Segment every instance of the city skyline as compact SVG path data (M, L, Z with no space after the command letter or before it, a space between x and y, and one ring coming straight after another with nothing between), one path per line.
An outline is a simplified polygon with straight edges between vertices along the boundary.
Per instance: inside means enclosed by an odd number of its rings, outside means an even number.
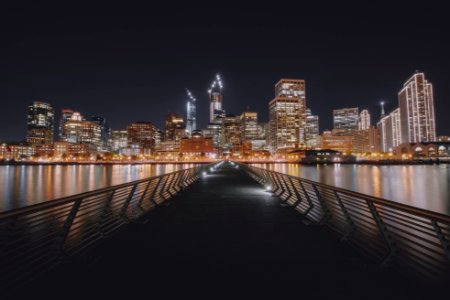
M26 14L11 14L2 19L2 34L0 96L6 114L0 120L0 127L11 129L0 133L0 140L16 140L21 138L26 130L23 120L25 106L33 101L40 100L52 103L57 112L66 107L85 113L107 117L113 129L123 128L133 120L152 120L159 128L163 127L165 115L170 111L184 114L186 102L186 86L197 97L197 126L203 129L208 121L209 100L207 90L214 75L218 72L225 79L224 106L227 112L236 114L248 107L258 113L261 121L268 121L268 108L266 104L273 96L273 84L280 78L303 78L308 84L308 106L321 120L321 131L332 128L332 109L347 107L368 108L375 123L379 114L379 100L386 100L386 112L392 111L397 105L397 92L415 70L423 71L434 85L437 126L437 134L449 134L450 120L445 116L449 108L450 89L446 81L446 71L450 65L448 33L447 19L439 7L428 6L420 8L383 3L354 15L346 11L348 5L342 4L319 9L312 4L301 7L304 12L300 19L294 9L274 14L271 7L242 5L238 9L227 7L214 11L216 18L208 20L203 17L209 13L194 7L177 11L172 9L150 12L146 15L124 15L119 18L109 14L85 16ZM420 21L414 21L408 17L421 13ZM277 41L286 41L282 48Z

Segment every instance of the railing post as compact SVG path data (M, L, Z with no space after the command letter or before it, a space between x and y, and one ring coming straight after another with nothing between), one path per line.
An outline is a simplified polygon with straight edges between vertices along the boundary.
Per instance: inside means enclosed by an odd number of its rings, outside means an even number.
M305 196L307 201L309 205L309 206L305 212L304 211L304 216L307 216L309 212L313 209L314 205L310 198L310 197L305 188L301 180L299 180L299 183Z
M96 225L97 229L97 230L103 237L106 236L106 235L102 228L103 223L106 216L110 211L110 205L116 191L117 190L113 190L108 197L102 210L99 220Z
M151 184L152 180L150 179L147 184L144 190L142 195L137 204L137 206L139 206L140 207L144 199L148 189Z
M160 197L163 199L163 203L166 199L163 194L164 194L165 188L168 181L171 176L171 175L171 174L164 177L165 179L159 193Z
M302 199L300 194L295 186L293 181L291 177L289 177L290 182L293 189L297 199L293 204L292 206L295 208L301 203Z
M384 259L381 261L380 266L383 267L387 267L395 255L397 250L396 247L395 242L393 238L389 232L386 225L385 225L376 208L372 201L366 200L367 203L373 217L377 225L385 243L388 248L388 252Z
M450 244L447 240L440 227L436 220L431 220L431 222L438 238L440 241L443 248L445 255L446 253L447 258L449 261L450 263Z
M138 184L136 183L135 183L132 188L128 196L121 209L121 213L120 213L122 217L129 221L129 219L126 215L126 212L131 201L133 197L133 196Z
M321 224L325 224L331 217L331 213L326 202L327 201L323 199L316 185L314 184L313 183L313 188L318 200L322 207L324 215L323 216L319 223Z
M75 200L69 213L61 229L60 239L59 239L58 243L58 247L61 252L64 253L64 245L74 220L81 205L81 203L83 199L78 199L76 200Z
M162 177L158 177L158 180L153 190L152 191L149 199L155 206L159 204L154 200L154 197L159 187Z
M341 199L336 190L334 190L334 193L342 212L343 212L345 218L346 218L348 225L349 223L350 228L345 234L342 238L343 241L348 239L348 238L357 228L352 219L349 213Z

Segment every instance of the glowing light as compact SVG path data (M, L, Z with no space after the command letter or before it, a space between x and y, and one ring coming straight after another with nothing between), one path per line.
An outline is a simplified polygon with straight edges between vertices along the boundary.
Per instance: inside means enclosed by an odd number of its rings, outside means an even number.
M205 172L202 172L202 176L205 177L206 177L207 173L208 172L203 171Z
M272 186L270 185L265 185L265 189L267 192L271 192L272 190Z

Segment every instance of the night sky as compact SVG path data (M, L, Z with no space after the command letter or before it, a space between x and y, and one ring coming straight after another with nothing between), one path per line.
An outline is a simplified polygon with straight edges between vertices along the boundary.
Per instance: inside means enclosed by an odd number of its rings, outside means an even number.
M240 113L247 108L258 112L261 121L268 121L268 102L274 97L274 85L281 77L306 79L307 106L320 117L320 131L332 128L332 110L336 108L353 107L368 108L372 115L372 123L378 121L380 99L385 99L387 113L397 107L397 94L404 82L417 70L425 72L427 78L434 84L438 134L450 134L450 85L448 80L450 67L450 27L447 10L426 1L419 7L413 3L394 6L382 1L373 2L369 5L360 0L361 6L339 3L331 6L321 2L318 6L284 4L280 1L271 6L253 5L228 6L224 3L210 3L208 7L202 6L181 7L170 1L171 7L91 7L44 7L37 3L35 7L2 9L0 20L0 101L1 105L0 128L0 140L23 140L26 132L26 113L28 103L37 100L49 102L56 108L58 118L61 108L72 108L87 116L94 114L106 116L113 129L121 129L134 121L145 120L154 122L162 130L165 116L170 110L185 115L186 88L190 89L197 98L199 126L204 128L208 119L208 105L207 90L216 73L221 73L224 83L224 107L227 113Z

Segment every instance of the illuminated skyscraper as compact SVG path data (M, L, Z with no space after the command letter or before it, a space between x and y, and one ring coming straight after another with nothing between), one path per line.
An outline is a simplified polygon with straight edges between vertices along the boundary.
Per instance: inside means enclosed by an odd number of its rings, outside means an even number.
M77 112L73 112L71 118L64 123L63 132L63 141L73 144L87 145L92 152L101 151L103 146L101 130L101 126L95 122L85 121L83 117Z
M219 75L216 75L216 77L208 91L210 102L210 121L211 123L215 123L217 118L220 118L224 116L224 113L222 107L222 97L223 99L222 92L223 84Z
M427 81L424 74L418 72L406 81L403 88L398 94L400 112L401 126L401 137L402 143L427 142L436 141L435 118L433 91L432 84Z
M401 144L401 129L400 112L399 107L392 112L388 115L384 117L378 122L377 126L379 130L380 138L380 145L381 151L386 152L392 152L393 148Z
M61 115L59 123L59 132L58 137L59 135L59 140L65 140L64 133L64 124L69 120L70 120L74 112L72 109L62 109L61 111Z
M189 99L187 103L187 110L186 127L186 131L189 136L191 136L192 132L197 129L196 122L196 99L188 89L187 92Z
M259 131L260 129L258 125L258 117L257 112L243 112L240 117L240 124L241 140L244 141L249 141L254 140L259 138Z
M237 150L241 145L241 127L240 116L231 115L227 115L223 118L221 130L222 130L221 137L222 138L221 145L223 147L230 150L232 149Z
M315 148L319 147L320 142L319 137L319 116L311 114L311 110L310 109L306 109L306 117L305 138L305 143L307 147L310 147Z
M370 114L367 109L363 109L365 110L362 110L359 116L358 126L358 130L368 130L371 124L371 118Z
M109 143L111 135L111 130L109 126L106 118L101 116L90 116L90 121L95 123L99 125L101 130L102 150L104 151L108 151L111 149L111 145Z
M356 108L349 108L337 109L333 110L333 128L332 135L349 135L354 131L358 130L359 108L355 107Z
M287 148L297 148L305 143L306 111L305 80L296 79L281 79L275 86L275 98L269 102L269 133L270 151L275 152L280 149Z
M50 104L42 102L34 102L28 106L27 121L27 132L26 141L32 144L49 144L53 143L54 109Z

